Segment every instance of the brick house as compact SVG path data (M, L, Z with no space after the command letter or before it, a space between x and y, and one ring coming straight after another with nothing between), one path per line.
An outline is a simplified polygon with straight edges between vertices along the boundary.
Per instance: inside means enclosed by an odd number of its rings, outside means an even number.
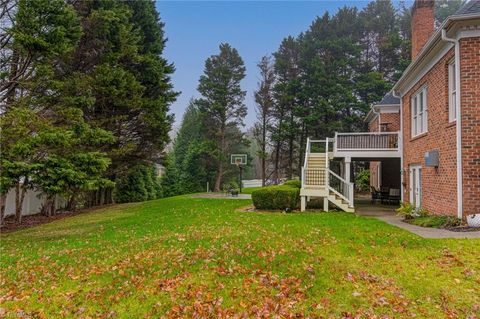
M370 132L358 133L336 133L335 137L322 140L308 140L302 174L301 206L304 210L310 197L324 197L324 210L331 204L347 211L354 211L354 191L351 173L351 161L370 161L371 185L377 188L385 187L398 193L402 200L424 208L435 214L455 215L461 218L471 213L480 213L480 0L470 0L436 29L434 19L434 2L430 0L415 0L412 12L412 61L392 90L378 103L373 106L366 118ZM334 161L340 162L340 171L334 171L331 166ZM323 144L322 151L313 151L315 143Z
M435 31L434 24L434 1L418 0L414 3L412 14L412 62L392 90L400 99L401 120L400 129L402 136L402 199L437 214L447 214L462 217L467 213L480 213L480 0L471 0L450 17Z

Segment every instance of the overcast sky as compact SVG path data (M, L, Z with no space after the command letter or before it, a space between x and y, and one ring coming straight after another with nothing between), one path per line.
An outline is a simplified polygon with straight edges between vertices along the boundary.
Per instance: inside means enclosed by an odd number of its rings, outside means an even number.
M164 54L168 61L175 63L176 71L173 77L173 83L176 90L182 92L171 108L176 118L176 127L180 123L185 109L190 99L198 96L197 90L198 80L203 71L205 61L210 55L218 53L218 47L221 42L228 42L238 50L246 65L246 77L242 83L243 89L247 91L246 102L248 109L248 114L245 121L247 128L254 124L255 118L253 91L257 88L258 74L256 65L263 55L270 54L277 49L282 39L289 35L295 36L307 29L316 16L320 16L326 11L333 13L343 6L356 6L361 10L369 1L260 1L256 2L242 1L205 2L201 1L157 1L157 8L165 25L165 31L168 41Z

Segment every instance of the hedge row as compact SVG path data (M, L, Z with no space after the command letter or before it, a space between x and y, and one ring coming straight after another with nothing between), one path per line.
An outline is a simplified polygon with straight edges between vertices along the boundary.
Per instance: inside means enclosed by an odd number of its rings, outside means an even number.
M252 198L254 206L258 209L285 210L287 208L291 210L297 208L299 200L300 190L301 185L300 181L287 181L285 184L276 186L269 186L252 192Z

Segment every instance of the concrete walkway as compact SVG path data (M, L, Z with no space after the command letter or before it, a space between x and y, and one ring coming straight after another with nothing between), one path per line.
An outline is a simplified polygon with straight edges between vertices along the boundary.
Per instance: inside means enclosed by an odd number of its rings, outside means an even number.
M456 232L444 229L429 228L413 225L403 222L401 217L396 215L395 206L376 204L372 204L368 201L360 200L355 203L356 209L356 214L369 217L373 217L395 226L411 232L424 238L444 238L442 239L451 238L480 238L480 231L466 232Z
M199 198L205 198L224 199L251 199L251 195L249 194L239 194L238 196L234 196L228 195L224 193L217 193L212 192L208 193L204 193L192 195L192 197Z

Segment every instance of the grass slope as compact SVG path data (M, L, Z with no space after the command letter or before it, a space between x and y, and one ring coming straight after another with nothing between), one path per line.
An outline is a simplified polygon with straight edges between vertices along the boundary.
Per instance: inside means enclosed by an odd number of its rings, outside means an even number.
M363 318L384 315L390 318L475 318L480 315L480 240L426 240L376 220L342 213L299 213L291 214L234 212L237 207L245 205L250 201L175 197L142 203L119 205L2 236L0 267L0 312L9 316L49 318L108 317L122 318L193 317L226 317L241 313L246 317L272 317L275 313L281 317L308 316L337 318L358 315Z

